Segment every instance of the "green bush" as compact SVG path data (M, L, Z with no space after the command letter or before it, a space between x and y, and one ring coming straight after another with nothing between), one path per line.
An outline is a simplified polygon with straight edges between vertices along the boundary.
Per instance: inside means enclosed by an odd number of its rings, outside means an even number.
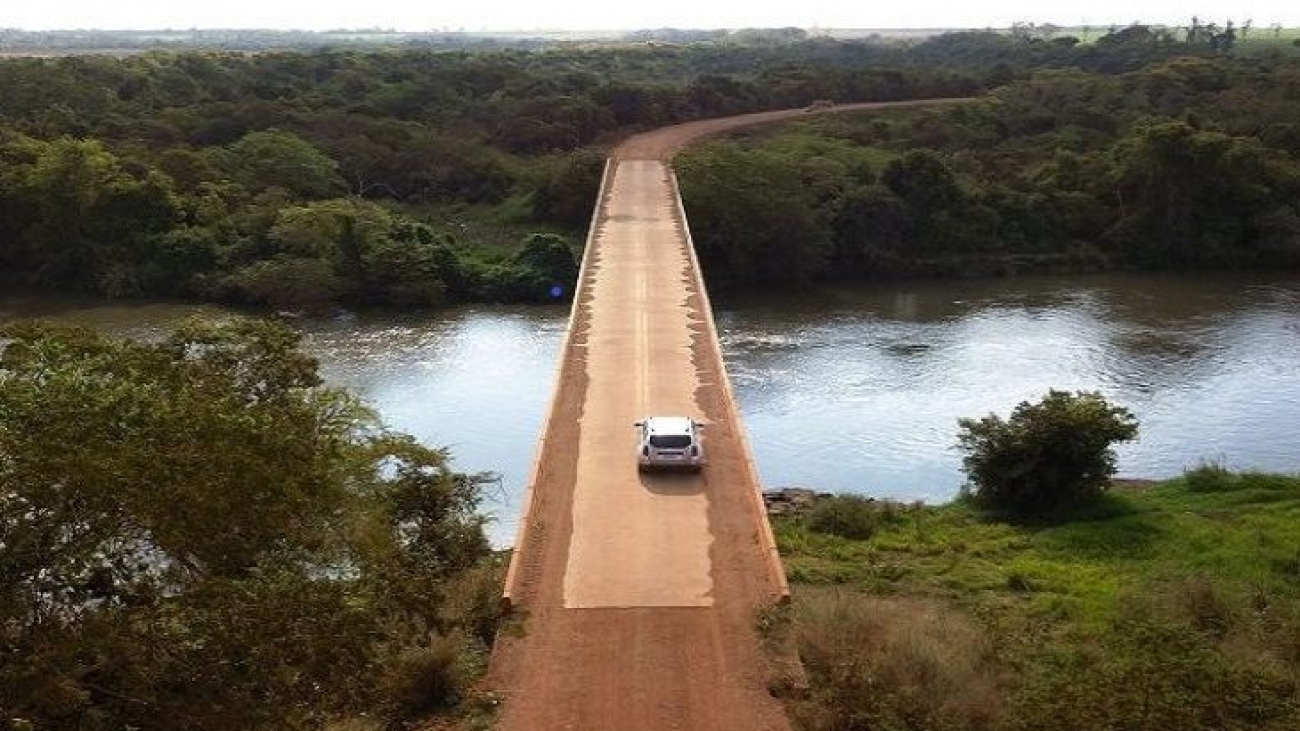
M1230 491L1240 488L1240 482L1237 476L1217 462L1202 462L1199 466L1184 473L1184 478L1189 491L1197 493Z
M229 299L281 308L320 308L336 300L345 289L346 283L334 273L332 264L324 259L280 255L273 259L262 260L246 266L225 277L221 282L223 294Z
M508 262L490 267L484 273L483 293L490 299L501 301L547 302L566 301L572 296L577 283L579 261L566 239L560 235L535 233L530 235Z
M889 502L879 502L871 498L855 495L839 495L817 501L808 515L808 527L815 531L855 540L864 540L871 537L882 524L890 521L900 513L900 506Z
M1292 477L1285 475L1251 472L1234 473L1217 462L1204 462L1195 468L1185 472L1183 478L1189 491L1195 493L1204 493L1252 490L1271 491L1295 491L1296 482Z
M592 215L593 206L598 194L604 167L604 155L594 150L581 150L568 153L556 164L550 165L538 182L532 200L532 215L536 220L556 224L577 231L585 230Z
M992 414L982 419L960 419L959 447L967 453L962 462L976 502L984 507L1020 516L1041 515L1086 502L1102 493L1115 471L1114 443L1134 439L1137 433L1137 422L1127 409L1110 404L1099 393L1079 392L1073 394L1052 390L1038 403L1021 402L1008 420Z
M460 702L468 688L471 672L465 661L470 652L463 637L432 635L426 645L411 648L399 653L385 666L379 679L380 691L386 705L384 714L394 720L407 720L435 711L450 709Z
M494 560L484 560L450 578L445 587L445 605L440 613L442 625L461 628L475 640L489 647L494 641L498 628L506 617L506 611L501 602L501 588L504 584L507 554L498 554Z
M1238 478L1243 489L1254 490L1285 491L1296 491L1297 483L1293 476L1255 472L1244 472L1239 474Z
M1063 729L1122 729L1140 731L1282 730L1296 728L1300 707L1296 702L1297 672L1295 662L1278 661L1278 638L1297 631L1293 620L1247 609L1207 578L1199 577L1148 587L1131 597L1102 633L1077 646L1051 644L1032 657L1012 698L1013 728L1025 731L1057 731Z

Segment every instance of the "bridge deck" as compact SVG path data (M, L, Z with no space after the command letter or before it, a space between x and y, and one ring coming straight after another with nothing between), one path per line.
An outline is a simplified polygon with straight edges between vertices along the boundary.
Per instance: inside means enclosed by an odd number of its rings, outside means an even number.
M501 729L711 729L787 729L779 704L767 694L763 658L753 628L756 608L783 599L786 581L774 553L754 471L725 376L712 321L670 169L662 161L625 159L611 163L592 230L555 402L548 421L516 560L506 591L512 603L528 612L524 637L498 643L493 672L511 690L501 716ZM700 475L637 473L633 421L650 414L688 414L704 421L709 463Z

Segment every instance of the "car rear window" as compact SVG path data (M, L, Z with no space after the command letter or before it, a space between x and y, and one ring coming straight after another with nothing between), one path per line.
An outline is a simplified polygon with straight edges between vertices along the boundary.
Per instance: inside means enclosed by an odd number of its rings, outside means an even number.
M649 439L650 445L656 448L683 449L691 445L691 437L688 435L652 435Z

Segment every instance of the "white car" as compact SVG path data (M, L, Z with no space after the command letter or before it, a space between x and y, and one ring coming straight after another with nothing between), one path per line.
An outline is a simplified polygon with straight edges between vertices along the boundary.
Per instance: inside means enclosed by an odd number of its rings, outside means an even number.
M705 455L702 440L703 425L689 417L679 416L654 416L635 423L639 436L637 448L638 467L642 470L665 468L676 468L699 471L705 463Z

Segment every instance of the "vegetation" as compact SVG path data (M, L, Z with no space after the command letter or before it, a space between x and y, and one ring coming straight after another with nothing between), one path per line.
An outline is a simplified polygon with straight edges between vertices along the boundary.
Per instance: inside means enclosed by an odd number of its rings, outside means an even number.
M534 234L565 236L569 261L590 217L604 156L593 148L631 130L683 120L803 104L820 97L883 99L967 93L979 88L978 78L929 65L901 72L876 65L902 61L897 50L831 42L772 43L760 33L739 44L690 47L628 46L598 49L444 51L430 50L239 54L158 52L121 57L0 58L0 265L6 279L119 297L164 296L251 303L283 308L322 307L336 302L407 307L471 300L547 300L554 289L567 298L574 283L552 275L577 268L548 256L551 269L534 269Z
M978 101L931 110L813 118L764 133L750 132L689 151L680 161L681 186L705 272L713 284L725 286L798 286L823 279L942 275L970 276L1035 271L1084 271L1113 268L1218 268L1300 266L1300 120L1297 116L1300 57L1248 56L1179 41L1139 28L1125 29L1084 46L956 33L916 47L916 54L944 52L1003 81Z
M530 268L521 250L532 234L557 234L579 242L596 193L603 147L628 132L690 119L806 105L815 100L872 101L986 94L981 101L939 111L810 120L773 139L756 136L706 147L682 160L682 187L711 285L800 285L824 278L1115 267L1293 266L1300 261L1300 143L1295 116L1300 60L1277 44L1245 53L1247 29L1196 23L1184 32L1133 25L1084 43L1046 27L1021 26L1008 33L952 33L913 43L829 40L787 30L691 36L692 45L638 44L461 50L337 50L247 54L159 51L117 58L102 55L0 59L0 268L6 279L114 296L186 297L296 308L345 303L411 307L469 300L541 300L573 286Z
M55 30L33 31L0 27L0 52L19 53L101 53L106 51L135 52L150 50L217 50L266 51L338 49L435 48L453 50L552 49L576 44L616 44L658 42L668 43L783 44L806 40L810 33L798 28L693 30L668 28L629 31L549 30L486 32L458 31L398 31L373 28L318 31L263 29L233 29Z
M774 528L795 591L791 625L812 684L809 698L789 702L797 722L805 729L963 729L1068 731L1090 729L1291 729L1300 724L1300 553L1300 477L1233 473L1211 465L1174 480L1137 489L1118 489L1050 525L1026 525L993 518L967 500L941 506L878 504L877 515L861 517L863 540L816 530L810 516L778 518Z
M283 51L292 49L304 51L337 48L354 48L429 47L459 50L466 49L535 48L551 46L567 39L563 34L541 32L525 34L451 32L408 32L374 29L315 31L235 28L228 29L76 30L49 30L35 31L0 27L0 52L41 54L62 53L128 53L155 50Z
M1113 443L1133 440L1137 435L1137 422L1127 409L1109 404L1098 392L1071 393L1052 390L1038 403L1021 402L1006 421L995 414L979 419L959 419L959 445L966 454L963 464L975 502L983 507L1022 517L1040 516L1095 500L1108 486L1116 471Z
M192 324L151 345L29 323L8 326L0 336L0 651L0 715L14 728L67 729L279 729L318 728L333 719L367 716L387 724L456 707L495 633L500 575L475 510L483 476L455 473L445 452L382 429L372 414L348 394L321 387L315 361L299 352L296 333L267 322L237 321L222 325Z

